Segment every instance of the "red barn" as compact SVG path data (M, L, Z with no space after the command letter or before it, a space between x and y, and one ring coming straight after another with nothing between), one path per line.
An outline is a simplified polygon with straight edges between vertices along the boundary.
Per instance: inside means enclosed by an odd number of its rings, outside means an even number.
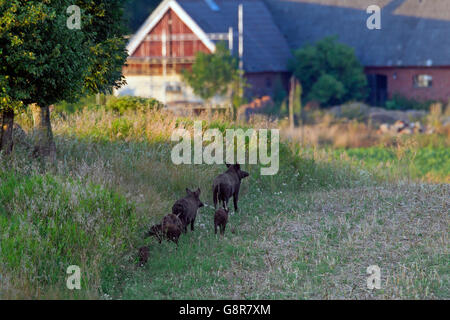
M252 86L246 95L258 97L273 94L278 80L285 84L289 76L287 64L293 50L315 42L327 36L337 35L340 41L354 48L357 56L365 68L370 88L369 102L374 105L381 105L395 94L420 100L439 100L448 101L450 97L450 0L164 0L144 23L130 41L128 48L130 55L127 68L123 69L129 84L118 93L155 97L165 102L176 101L200 101L180 79L180 70L191 66L196 51L214 52L218 37L228 41L234 56L238 54L238 7L241 3L244 9L243 44L243 66L245 77ZM375 4L381 8L381 30L371 30L367 29L367 8ZM228 35L230 28L234 31L231 41Z
M247 93L252 96L271 94L276 81L284 81L287 77L287 62L291 55L289 46L274 21L263 1L255 0L164 0L152 13L130 40L128 45L129 57L124 70L128 85L118 91L118 94L127 94L154 97L166 103L181 102L202 102L194 95L189 87L181 81L180 73L182 69L188 68L193 63L196 51L214 52L217 41L224 40L234 55L238 56L239 45L238 6L243 3L243 19L244 23L242 60L245 76L251 87ZM214 103L226 103L225 99L217 96Z

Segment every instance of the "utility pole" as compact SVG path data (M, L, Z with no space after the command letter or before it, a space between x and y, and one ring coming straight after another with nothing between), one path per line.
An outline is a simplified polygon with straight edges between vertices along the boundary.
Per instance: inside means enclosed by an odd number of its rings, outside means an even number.
M243 54L244 50L243 45L243 34L244 30L243 19L243 4L239 4L238 11L238 17L239 45L238 51L239 57L239 69L242 73L243 69Z
M243 16L243 4L241 3L238 7L238 46L239 68L239 86L238 91L239 97L240 99L244 95L243 88L244 63L243 61L244 45L244 39L243 35L244 31Z

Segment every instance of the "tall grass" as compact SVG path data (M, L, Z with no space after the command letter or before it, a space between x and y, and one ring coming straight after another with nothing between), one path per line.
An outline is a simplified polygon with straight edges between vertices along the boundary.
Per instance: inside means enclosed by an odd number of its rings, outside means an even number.
M124 262L123 256L127 254L137 226L137 222L133 206L118 194L107 190L100 186L71 179L64 179L49 173L39 174L35 172L29 175L13 169L0 171L0 269L2 275L0 297L37 298L49 298L58 297L63 293L69 297L68 290L64 290L67 266L77 265L81 268L83 293L87 296L96 296L102 285L103 273L118 269Z
M77 292L69 294L65 287L66 269L69 265L79 265L84 275L82 285L85 290L78 297L97 297L118 292L122 276L134 268L136 249L145 243L142 236L147 227L169 212L174 199L183 196L186 187L200 187L205 203L211 203L211 179L225 169L221 166L196 165L188 166L175 166L170 159L171 146L170 137L173 130L180 127L193 130L193 118L178 118L166 112L154 110L122 110L121 115L111 110L99 108L64 114L54 112L52 121L57 148L57 162L52 164L44 163L30 157L30 151L19 146L10 158L1 157L0 184L0 264L2 272L1 284L3 297L77 297ZM242 192L246 193L250 184L253 189L270 194L279 191L280 187L302 191L346 187L369 182L370 177L361 177L360 172L338 160L325 161L303 157L289 145L282 143L280 153L280 172L275 176L260 177L259 166L246 166L251 175L249 183L243 185ZM218 128L222 131L239 126L225 116L215 115L210 123L203 114L196 118L203 121L205 128ZM24 113L17 120L29 134L30 140L32 135L31 114ZM277 125L264 120L246 125L256 128Z
M224 115L214 115L211 120L205 115L180 118L164 111L152 110L121 110L120 114L106 108L92 108L70 113L56 112L51 115L57 150L56 163L44 163L31 157L27 144L18 142L15 152L11 157L0 156L0 298L26 297L31 298L172 297L185 297L190 292L193 296L200 295L195 279L201 278L202 285L210 285L211 290L206 297L217 297L217 288L224 287L233 280L216 279L215 273L237 265L245 269L255 269L253 257L260 263L265 250L252 247L252 242L266 232L275 233L270 227L282 214L296 210L303 204L308 208L308 194L320 190L337 190L373 185L383 178L376 170L363 165L362 161L317 148L304 148L295 142L282 142L280 146L280 172L274 176L261 176L259 165L245 165L250 176L241 186L243 214L235 215L233 222L239 239L229 243L215 243L207 231L181 237L181 249L176 256L170 243L152 248L152 258L143 280L152 275L151 292L145 292L145 283L135 284L144 291L135 292L129 285L136 280L136 248L149 243L142 236L149 226L170 212L173 201L185 195L185 188L201 187L201 200L210 206L212 201L211 185L213 177L224 171L225 165L173 165L170 156L173 144L170 139L173 130L183 127L192 132L194 119L203 121L203 129L216 128L223 132L226 128L247 127L258 128L277 127L277 123L264 118L254 118L251 123L240 125ZM65 288L66 268L73 264L81 266L83 291L70 291ZM28 139L33 139L31 114L25 113L18 117L18 122L28 133ZM211 208L206 206L199 215L200 230L208 230ZM170 273L173 281L168 285L164 278ZM199 252L209 257L199 262Z

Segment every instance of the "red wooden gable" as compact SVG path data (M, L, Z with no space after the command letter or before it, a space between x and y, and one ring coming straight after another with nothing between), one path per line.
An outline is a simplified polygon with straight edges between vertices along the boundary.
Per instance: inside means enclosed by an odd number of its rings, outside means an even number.
M169 9L155 26L149 33L150 36L161 36L164 30L167 36L166 51L166 57L194 57L196 52L200 51L209 53L210 51L183 21L178 16L172 9ZM131 56L134 57L162 57L162 48L163 44L162 41L156 41L152 39L148 40L146 37ZM196 40L171 40L169 35L189 35Z

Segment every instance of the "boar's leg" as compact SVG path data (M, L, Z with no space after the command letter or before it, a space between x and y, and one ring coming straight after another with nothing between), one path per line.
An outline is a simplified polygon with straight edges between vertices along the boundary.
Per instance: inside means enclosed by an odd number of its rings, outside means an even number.
M238 210L238 206L237 204L238 202L238 198L239 196L238 192L235 192L233 195L233 200L235 212L239 211Z
M217 208L218 194L218 189L216 186L213 191L213 200L215 210ZM219 201L220 203L220 200Z
M228 203L229 199L225 200L223 200L223 208L226 210L228 210Z
M191 222L191 231L194 231L194 229L195 217Z

